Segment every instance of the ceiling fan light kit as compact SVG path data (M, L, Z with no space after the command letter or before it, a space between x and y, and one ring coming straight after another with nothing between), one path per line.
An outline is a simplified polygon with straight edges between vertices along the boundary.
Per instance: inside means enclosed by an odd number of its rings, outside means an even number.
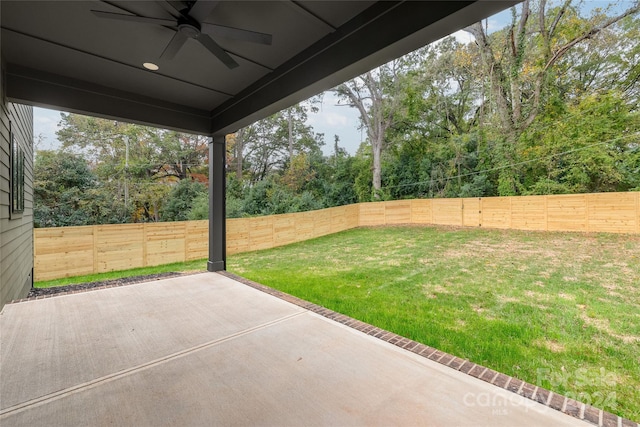
M189 39L197 41L226 66L230 69L240 66L212 37L219 37L267 45L272 45L272 36L268 34L210 23L203 22L211 13L218 3L204 0L194 1L188 8L175 11L180 15L171 19L140 16L131 14L124 14L95 10L90 11L99 18L110 19L143 24L160 25L175 31L174 35L161 54L159 58L172 60ZM145 68L155 71L160 67L152 63L148 62L143 64Z

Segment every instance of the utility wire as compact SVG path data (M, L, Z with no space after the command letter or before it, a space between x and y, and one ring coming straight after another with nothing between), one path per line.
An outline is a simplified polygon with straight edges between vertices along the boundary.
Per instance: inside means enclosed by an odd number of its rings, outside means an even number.
M609 144L632 137L640 137L640 132L634 133L622 136L605 141L565 151L560 153L556 153L545 157L541 157L511 164L475 172L471 172L454 176L435 179L438 181L448 181L455 179L506 169L522 165L550 159L560 156L580 151L597 146ZM434 181L434 178L428 181L421 181L412 183L408 183L381 187L385 189L399 188L407 186L412 186L424 184L428 184Z

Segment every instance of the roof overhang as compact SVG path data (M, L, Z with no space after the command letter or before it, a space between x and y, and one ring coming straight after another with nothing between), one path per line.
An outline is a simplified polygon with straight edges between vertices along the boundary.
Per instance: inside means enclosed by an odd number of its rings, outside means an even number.
M220 40L220 44L240 65L231 71L195 43L189 44L173 60L161 63L158 73L142 69L142 61L150 57L157 58L174 33L171 29L159 26L100 19L90 10L103 10L147 16L161 16L167 12L157 5L164 2L87 1L49 2L3 0L1 4L2 40L2 55L7 98L11 101L208 135L229 133L478 21L517 3L513 1L401 1L391 2L359 1L344 2L326 1L298 1L220 2L206 22L237 27L273 34L273 45L257 46L244 42Z

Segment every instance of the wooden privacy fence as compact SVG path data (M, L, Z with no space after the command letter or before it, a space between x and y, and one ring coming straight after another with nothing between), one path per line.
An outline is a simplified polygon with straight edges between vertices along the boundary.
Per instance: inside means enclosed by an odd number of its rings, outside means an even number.
M48 228L34 228L34 279L38 281L119 270L206 258L208 254L208 221L196 221L135 224L125 224Z
M529 230L628 233L640 233L640 192L567 195L441 199L420 199L363 203L308 212L227 220L227 253L231 254L280 246L359 227L401 224L425 224ZM34 230L35 281L207 258L208 254L208 221L187 221L182 222L87 226L77 227L43 228Z

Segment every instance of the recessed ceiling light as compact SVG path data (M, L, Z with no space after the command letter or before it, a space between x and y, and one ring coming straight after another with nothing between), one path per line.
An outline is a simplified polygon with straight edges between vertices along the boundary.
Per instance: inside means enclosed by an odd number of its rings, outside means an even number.
M149 70L156 71L159 69L159 66L153 63L149 62L145 62L144 64L143 62L143 67Z

